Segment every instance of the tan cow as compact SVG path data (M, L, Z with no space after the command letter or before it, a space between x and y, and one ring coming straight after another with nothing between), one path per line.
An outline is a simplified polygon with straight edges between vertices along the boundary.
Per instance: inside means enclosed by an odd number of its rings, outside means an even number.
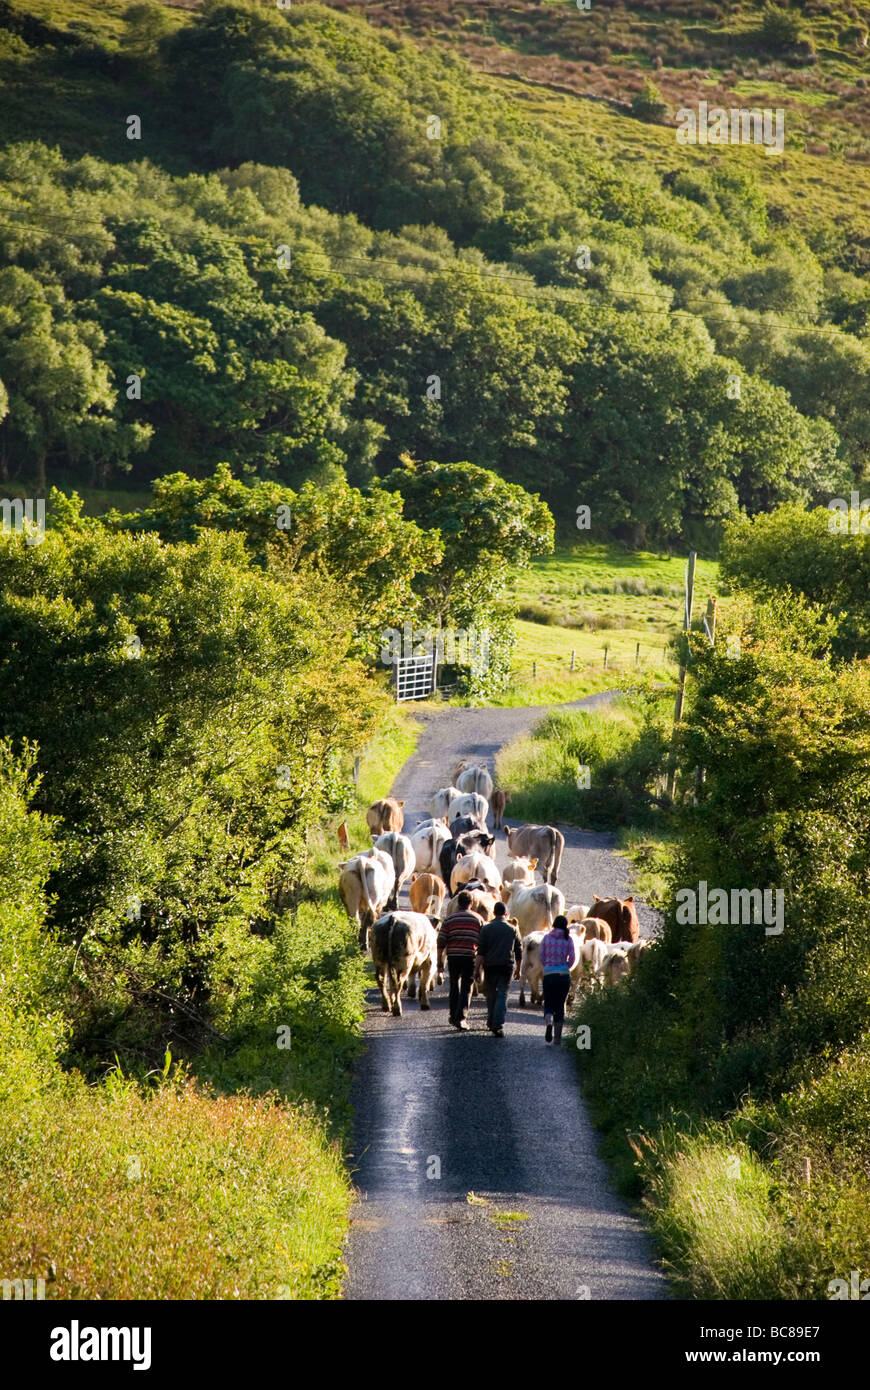
M599 918L587 915L580 923L585 929L585 940L598 939L609 945L612 939L611 927L608 923Z
M340 874L338 892L349 919L356 922L359 930L359 943L362 950L367 948L368 934L375 920L384 909L393 890L395 875L393 864L389 856L382 850L374 848L338 864Z
M435 926L430 918L424 914L402 911L381 916L373 925L371 935L372 956L378 983L382 996L382 1010L400 1018L402 1014L401 991L413 973L419 976L420 1010L430 1009L428 994L437 973L437 938Z
M459 891L467 891L471 901L469 910L478 914L485 921L491 921L494 916L494 908L499 899L497 894L493 892L488 892L483 889L463 889ZM458 902L459 892L448 899L444 906L443 915L444 919L456 912L460 911Z
M512 829L505 825L508 853L513 857L536 857L538 870L542 873L544 883L548 883L555 885L564 846L564 835L553 826L527 825L522 827Z
M531 1006L534 1006L543 1002L543 970L540 960L540 945L548 932L542 930L531 933L523 938L520 983L519 1007L526 1007L525 988L529 985ZM575 926L570 932L575 945L575 963L570 972L571 986L567 1002L571 1003L580 984L583 967L582 949L584 938L583 930Z
M516 883L523 885L533 885L535 881L534 871L537 861L536 859L520 858L511 858L502 871L503 884Z
M489 802L493 789L493 779L487 768L482 765L475 765L465 769L455 781L455 785L461 793L477 793Z
M520 934L523 938L532 932L549 928L557 916L564 913L564 896L559 890L548 884L524 886L515 883L503 886L501 895L511 915L517 919Z
M490 801L490 806L493 816L493 824L495 829L501 829L503 822L503 817L506 805L510 800L510 793L498 788L494 788L489 799Z
M366 821L373 840L379 835L392 831L401 831L404 823L404 814L402 809L405 801L398 801L391 797L387 797L372 804L366 814Z
M502 886L501 874L494 862L488 855L479 851L473 851L458 858L451 874L450 883L451 893L456 894L464 884L474 879L478 879L497 894Z
M440 917L447 890L445 884L436 874L428 873L413 873L409 893L412 909L416 912L431 916Z

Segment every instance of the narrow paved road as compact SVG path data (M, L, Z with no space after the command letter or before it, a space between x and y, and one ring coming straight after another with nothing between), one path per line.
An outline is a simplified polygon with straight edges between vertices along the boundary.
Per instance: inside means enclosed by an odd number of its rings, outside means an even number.
M368 1044L355 1077L354 1168L358 1192L346 1254L349 1271L344 1293L348 1299L654 1299L668 1296L642 1229L611 1190L580 1091L574 1056L544 1044L541 1011L516 1007L517 986L513 987L503 1041L486 1032L484 1000L473 1001L468 1035L448 1027L446 984L434 994L431 1013L421 1013L417 1002L406 1003L402 1020L381 1014L378 989L371 989L365 1029ZM405 804L406 826L428 816L431 792L448 783L454 763L462 757L492 761L499 747L534 724L542 709L450 709L429 715L415 755L405 764L392 790ZM630 892L628 863L613 852L613 837L562 826L566 842L558 884L569 903ZM655 914L638 905L643 935L655 933ZM609 698L606 694L579 701L574 707L591 708ZM505 863L504 838L499 836L497 863Z

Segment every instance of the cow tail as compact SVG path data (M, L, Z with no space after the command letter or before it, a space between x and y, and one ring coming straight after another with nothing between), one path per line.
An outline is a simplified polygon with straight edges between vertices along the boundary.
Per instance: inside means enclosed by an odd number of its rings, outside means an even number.
M393 956L393 936L395 925L395 917L391 915L389 921L389 929L387 943L387 972L390 988L394 998L398 998L399 994L398 979L395 970Z
M374 902L370 890L368 875L369 871L374 872L373 866L369 863L363 865L361 876L362 892L367 908L373 919L376 915Z
M552 855L552 868L551 883L555 884L560 866L562 854L564 846L564 837L559 830L553 828L552 835L553 844Z
M555 898L551 889L547 896L547 907L548 923L551 929L552 927L556 916L559 915L554 909L555 903Z

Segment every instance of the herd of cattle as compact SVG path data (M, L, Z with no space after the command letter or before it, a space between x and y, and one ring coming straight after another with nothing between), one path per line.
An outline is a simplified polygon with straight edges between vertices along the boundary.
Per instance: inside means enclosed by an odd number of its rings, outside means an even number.
M494 787L488 768L461 762L455 770L451 785L438 790L431 801L432 816L404 835L404 802L388 797L373 803L365 816L374 845L339 864L339 894L350 919L358 925L360 948L371 952L385 1011L401 1017L403 988L412 999L419 989L420 1009L429 1009L429 991L444 978L438 973L437 930L441 921L458 909L458 893L469 892L472 910L488 921L500 897L522 938L519 1006L525 1008L527 988L533 1005L542 1002L542 974L539 958L540 943L558 915L565 914L578 949L569 1001L578 990L615 983L631 972L640 954L653 943L639 938L639 926L633 899L593 898L592 905L568 904L556 885L564 843L564 836L552 826L504 827L509 862L500 872L495 862L495 837L486 826L491 811L495 830L501 829L509 793ZM399 910L398 899L407 887L411 910Z

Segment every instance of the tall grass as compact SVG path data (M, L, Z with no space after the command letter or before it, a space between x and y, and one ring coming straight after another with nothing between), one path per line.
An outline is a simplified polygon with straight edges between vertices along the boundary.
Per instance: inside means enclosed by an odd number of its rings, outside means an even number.
M497 755L496 766L500 785L511 790L511 811L516 818L531 821L560 821L589 826L617 826L632 821L641 824L656 817L653 788L660 776L665 747L663 734L655 720L625 697L605 711L554 711L540 720L531 734L515 739ZM583 768L589 768L589 786L577 785L584 780Z

